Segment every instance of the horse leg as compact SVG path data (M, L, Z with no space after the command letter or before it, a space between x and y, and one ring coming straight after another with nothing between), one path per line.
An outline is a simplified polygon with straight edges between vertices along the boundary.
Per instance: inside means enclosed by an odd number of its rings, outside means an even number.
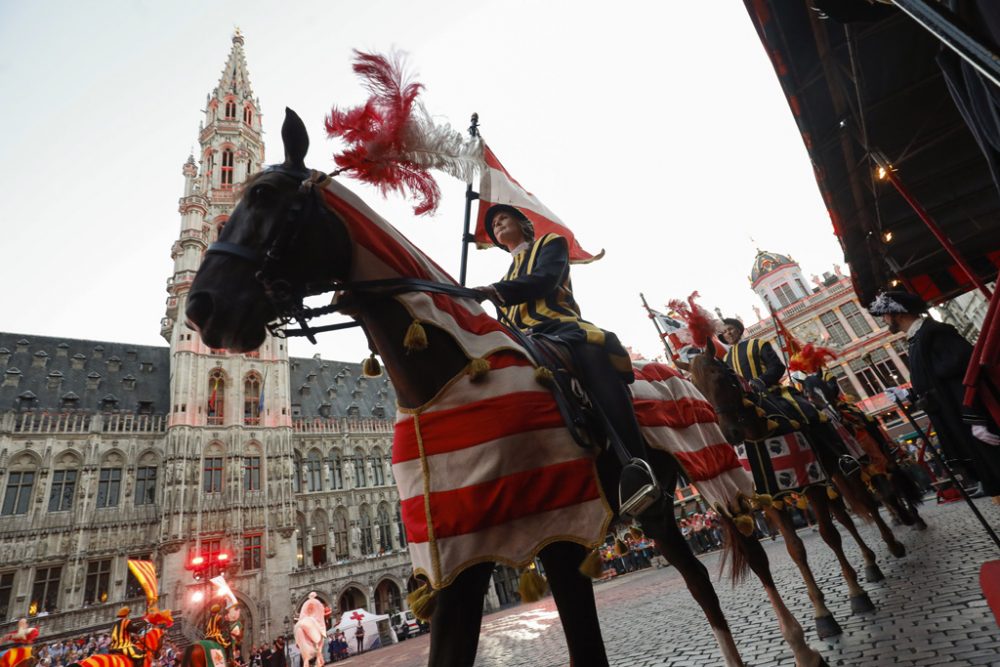
M481 626L483 602L494 566L492 561L471 566L459 574L451 585L439 591L435 609L431 618L431 636L428 664L433 666L458 667L471 667L475 661Z
M750 568L762 583L778 619L779 629L784 639L791 649L794 655L796 667L825 667L827 664L819 653L808 645L801 625L787 607L780 595L773 580L766 552L757 539L751 536L747 537L734 530L730 533L735 535L742 545Z
M560 617L570 656L571 665L576 667L591 666L608 666L608 661L597 614L593 585L589 578L579 573L579 567L589 551L581 545L569 542L556 542L547 546L539 553Z
M657 450L652 450L651 454L657 474L665 490L659 511L645 513L638 519L643 532L652 539L660 552L681 574L692 596L702 609L712 628L727 667L743 667L744 663L737 648L706 567L695 556L685 541L676 523L673 513L672 497L666 490L673 490L677 477L676 464L671 457Z
M831 516L829 499L825 488L813 487L805 491L814 509L822 538L834 552L840 564L841 570L848 587L852 613L858 613L874 611L874 606L867 594L858 582L856 571L852 567L843 550L841 537L833 523Z
M883 581L885 577L878 565L873 551L866 543L861 536L856 525L847 512L844 503L839 498L828 503L834 517L849 533L855 541L861 551L864 561L866 581L873 583Z
M805 547L794 526L790 515L785 511L769 507L764 510L773 523L777 524L785 542L787 552L797 566L806 585L808 594L814 608L814 620L819 638L824 639L842 634L842 630L830 611L825 605L824 596L816 581L809 565Z
M883 540L888 547L891 554L895 557L900 558L906 555L905 546L897 540L891 529L881 517L875 500L863 482L857 477L846 478L842 473L838 472L833 475L833 480L838 488L846 488L851 485L853 493L863 505L862 511L865 511L877 527Z

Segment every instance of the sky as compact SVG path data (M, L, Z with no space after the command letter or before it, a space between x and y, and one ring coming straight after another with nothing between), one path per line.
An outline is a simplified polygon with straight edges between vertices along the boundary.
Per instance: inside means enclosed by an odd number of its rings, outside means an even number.
M437 120L465 129L472 111L480 114L481 134L511 174L569 226L586 249L607 251L604 260L572 268L574 288L585 318L618 334L624 343L651 358L663 350L640 302L642 292L655 309L698 289L702 304L753 322L758 301L747 280L757 247L793 256L809 277L844 261L816 185L811 165L774 72L741 2L572 1L521 2L517 0L314 2L102 0L98 3L0 0L0 165L1 331L164 346L159 333L172 266L170 249L180 230L177 202L183 191L182 164L196 147L207 96L218 83L236 26L243 33L251 86L261 102L267 162L281 162L280 125L286 105L300 113L312 137L307 165L329 171L338 143L325 137L322 120L332 105L358 105L366 95L351 70L352 49L405 52L415 78L426 86L422 101ZM387 198L349 179L345 182L449 272L458 276L465 184L441 174L442 201L436 216L415 218L411 203L396 195ZM295 339L291 354L359 362L367 353L363 337L356 331L324 334L317 346ZM469 252L469 285L489 284L505 273L510 257L495 249Z

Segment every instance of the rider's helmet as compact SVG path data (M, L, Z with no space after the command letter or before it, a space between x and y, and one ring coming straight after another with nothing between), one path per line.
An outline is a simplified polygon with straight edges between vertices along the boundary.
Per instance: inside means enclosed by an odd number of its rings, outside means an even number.
M506 204L494 204L487 209L484 222L487 233L496 246L506 250L508 249L499 243L495 235L493 228L493 219L499 212L505 212L514 216L520 223L522 234L529 243L533 241L535 236L535 232L533 224L523 212L514 206Z

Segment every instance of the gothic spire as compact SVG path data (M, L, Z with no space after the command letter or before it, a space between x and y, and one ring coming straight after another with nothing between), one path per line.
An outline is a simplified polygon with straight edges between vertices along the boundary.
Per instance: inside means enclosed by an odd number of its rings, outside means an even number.
M217 97L221 98L227 95L233 95L240 99L248 99L253 100L254 96L250 83L243 46L245 42L245 38L237 27L233 35L231 50L221 74L219 82L214 92Z

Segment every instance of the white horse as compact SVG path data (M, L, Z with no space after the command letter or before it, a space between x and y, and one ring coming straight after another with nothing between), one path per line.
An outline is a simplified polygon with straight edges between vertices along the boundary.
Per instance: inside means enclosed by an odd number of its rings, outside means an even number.
M324 612L324 605L317 597L316 592L311 592L299 611L298 618L294 627L294 637L302 657L302 667L323 667L323 645L326 638L326 632Z

